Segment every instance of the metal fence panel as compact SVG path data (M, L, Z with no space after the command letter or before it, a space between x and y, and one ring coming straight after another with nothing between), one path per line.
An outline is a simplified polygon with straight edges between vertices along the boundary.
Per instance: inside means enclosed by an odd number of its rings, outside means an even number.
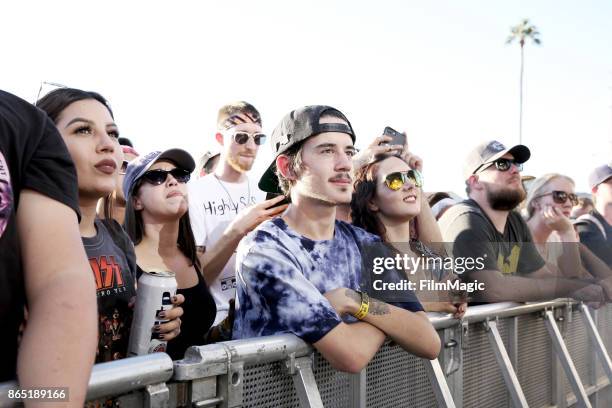
M298 408L299 404L292 380L291 376L288 375L283 361L278 362L252 365L245 365L243 377L243 407L262 408L274 407L285 408Z
M552 347L550 339L543 322L543 318L538 314L531 314L518 317L518 378L527 399L529 406L535 408L548 406L552 405L552 363L551 359Z
M507 407L509 403L509 396L505 386L502 374L496 361L494 353L489 344L486 331L480 323L469 327L467 339L467 346L464 350L463 361L463 408L495 407ZM507 349L508 346L507 337L508 319L499 319L498 324L498 329Z
M589 379L589 375L588 371L590 366L590 341L584 319L583 315L578 309L572 309L571 316L568 314L563 323L565 328L564 333L564 339L570 355L578 373L580 380L585 388L591 385ZM570 384L566 377L563 375L564 391L567 396L574 395Z
M385 344L367 367L366 382L366 407L381 408L411 407L436 408L436 400L422 360L404 351L397 345Z
M314 369L314 373L321 398L326 408L345 407L350 407L350 381L349 374L334 370L331 366L319 353L315 353Z

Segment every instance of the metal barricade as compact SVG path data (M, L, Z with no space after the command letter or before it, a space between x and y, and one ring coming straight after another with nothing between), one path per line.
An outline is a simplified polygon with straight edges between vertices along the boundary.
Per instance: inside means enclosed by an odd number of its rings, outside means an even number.
M612 364L607 350L612 349L612 304L593 312L583 305L564 300L529 304L502 303L472 307L461 322L449 316L429 315L442 340L442 350L438 360L430 361L415 357L392 343L386 343L360 374L349 374L336 371L311 347L292 334L228 342L189 348L183 360L173 362L164 354L156 354L96 365L93 370L87 399L115 397L121 406L172 407L401 407L567 407L571 406L612 407ZM8 405L7 392L15 383L0 384L0 406Z

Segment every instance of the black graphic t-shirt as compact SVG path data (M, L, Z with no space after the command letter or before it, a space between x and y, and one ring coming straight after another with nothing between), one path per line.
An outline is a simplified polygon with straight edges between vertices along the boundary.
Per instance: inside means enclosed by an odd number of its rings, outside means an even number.
M17 339L19 327L23 320L25 300L24 282L16 221L16 213L19 209L19 198L22 190L31 189L69 206L75 211L75 215L79 215L76 172L68 151L54 124L44 113L27 102L13 95L0 91L0 324L4 331L0 339L0 382L16 378Z
M457 257L482 258L486 270L498 270L504 274L517 275L525 275L544 267L545 262L539 254L534 244L528 226L518 213L513 210L509 213L503 234L498 231L491 221L474 200L469 199L455 205L445 212L438 222L445 242L452 244L452 256Z
M127 354L128 340L132 321L133 311L128 305L132 297L136 296L136 266L134 249L127 234L123 233L120 226L114 221L110 224L106 224L100 220L95 220L97 235L90 238L82 237L83 242L96 284L99 332L98 345L96 356L96 363L110 361L125 358ZM108 228L113 228L113 235Z

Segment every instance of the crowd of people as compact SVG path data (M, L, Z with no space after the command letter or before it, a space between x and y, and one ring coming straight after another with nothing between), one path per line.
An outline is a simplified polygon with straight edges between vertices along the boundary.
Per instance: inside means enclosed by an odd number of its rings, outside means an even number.
M301 107L288 113L275 128L268 143L259 111L246 101L221 106L217 120L217 150L207 152L197 164L188 152L179 148L140 154L130 140L121 137L108 101L98 93L58 87L33 105L0 90L0 263L0 321L8 330L0 341L5 351L0 370L0 382L17 378L22 387L68 387L75 406L83 403L92 364L126 358L139 276L154 269L174 272L178 289L171 308L151 330L157 338L168 342L167 353L180 360L189 346L291 332L311 344L339 371L360 372L388 338L416 356L435 360L440 350L440 339L425 312L448 313L461 320L470 304L504 301L526 302L571 297L597 307L612 298L612 162L595 168L589 178L592 199L577 196L570 176L550 173L533 180L527 192L520 171L532 154L524 144L508 148L494 139L474 147L462 166L468 199L446 192L424 193L423 159L385 135L374 138L362 152L355 148L356 134L348 118L336 108L322 105ZM271 145L274 158L259 181L250 172L261 147ZM424 280L448 284L482 282L484 290L428 290L417 283ZM372 270L372 258L426 260L414 267L389 266L381 273ZM460 270L447 267L449 260L479 260L481 267ZM388 290L378 291L374 281L383 281Z

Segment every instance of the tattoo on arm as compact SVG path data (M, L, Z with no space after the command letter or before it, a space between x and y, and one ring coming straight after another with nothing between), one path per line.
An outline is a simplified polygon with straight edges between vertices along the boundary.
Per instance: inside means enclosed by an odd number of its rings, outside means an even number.
M346 289L345 294L345 296L361 305L361 296L355 291L351 289Z
M385 315L390 313L390 309L388 304L370 297L369 308L368 314L379 316L380 315ZM349 298L359 304L361 304L361 298L360 294L355 291L351 289L347 289L345 292L345 296Z
M385 315L390 313L390 309L388 304L377 300L370 297L369 314L378 316L379 315Z

